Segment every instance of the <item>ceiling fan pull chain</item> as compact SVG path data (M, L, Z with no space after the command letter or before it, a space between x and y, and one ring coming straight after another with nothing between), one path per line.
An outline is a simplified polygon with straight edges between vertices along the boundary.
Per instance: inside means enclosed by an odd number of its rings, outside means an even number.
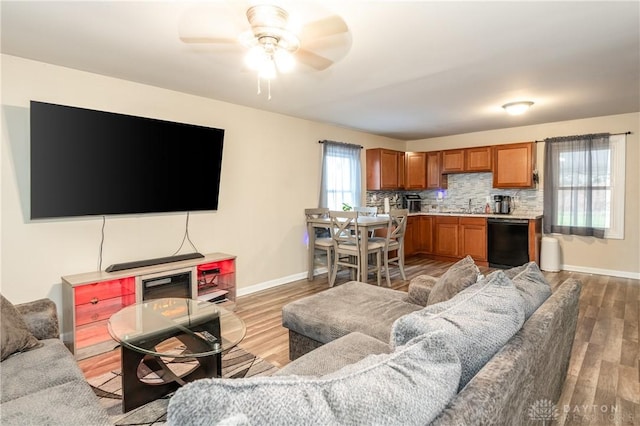
M257 81L257 95L260 95L261 93L261 80L259 75L258 74Z
M271 87L270 83L271 79L267 80L268 84L268 100L271 100Z

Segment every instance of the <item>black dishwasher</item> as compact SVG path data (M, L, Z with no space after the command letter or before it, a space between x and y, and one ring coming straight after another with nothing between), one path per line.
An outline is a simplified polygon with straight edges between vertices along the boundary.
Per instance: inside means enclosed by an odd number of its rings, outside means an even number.
M528 219L490 218L487 220L488 226L488 259L490 267L501 268L509 268L527 263L529 261L528 246Z

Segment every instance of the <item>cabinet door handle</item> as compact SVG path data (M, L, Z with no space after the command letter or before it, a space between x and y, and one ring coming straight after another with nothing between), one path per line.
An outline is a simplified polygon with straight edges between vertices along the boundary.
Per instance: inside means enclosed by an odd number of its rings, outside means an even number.
M98 303L99 301L100 300L96 297L92 298L92 300L91 298L90 303L94 305Z

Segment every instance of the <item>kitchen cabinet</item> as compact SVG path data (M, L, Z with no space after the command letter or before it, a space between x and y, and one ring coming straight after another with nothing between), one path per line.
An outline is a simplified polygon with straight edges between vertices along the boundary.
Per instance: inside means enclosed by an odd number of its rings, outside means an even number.
M459 257L459 218L450 216L435 216L434 233L434 254L442 256L453 257Z
M366 182L367 190L395 190L403 188L404 178L404 152L378 148L376 149L368 149L366 152L366 169L367 180Z
M425 152L407 152L405 158L405 173L406 177L405 182L405 189L423 189L427 188L427 156Z
M442 151L442 161L441 172L446 174L447 173L460 173L465 171L465 149L455 149L453 150L448 150Z
M460 149L448 150L442 151L442 161L441 172L445 174L451 173L474 172L488 172L492 171L492 147L488 146L486 147L479 147Z
M487 261L487 219L483 217L459 217L459 236L460 240L459 245L460 249L459 254L462 257L469 255L476 261Z
M519 143L494 146L493 188L531 188L534 186L533 177L533 172L535 165L535 149L533 142Z
M419 248L420 232L420 216L410 216L407 220L407 226L405 232L405 238L404 245L405 257L416 254Z
M435 152L426 152L426 189L442 189L447 187L447 180L446 175L442 175L441 164L441 157L442 155L440 151Z
M427 254L433 254L433 226L434 216L419 216L419 252Z
M492 155L493 151L491 146L485 147L477 147L465 149L465 171L470 172L492 172Z

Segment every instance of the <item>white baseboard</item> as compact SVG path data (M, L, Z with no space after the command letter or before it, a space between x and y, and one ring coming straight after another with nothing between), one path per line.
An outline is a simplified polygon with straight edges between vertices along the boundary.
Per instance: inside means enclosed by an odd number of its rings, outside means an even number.
M605 269L571 265L561 265L561 269L568 271L584 273L600 275L605 275L624 278L636 279L640 279L640 273L625 271L621 271Z
M237 289L237 296L242 296L251 294L260 291L286 284L306 278L307 274L306 271L288 276L242 288ZM561 270L583 273L601 275L605 275L624 278L636 279L640 280L640 273L613 270L570 265L561 265ZM314 270L314 275L327 273L327 269L325 267Z
M304 279L307 277L307 272L303 272L260 283L247 287L237 288L237 296L242 296L251 294L257 292ZM322 268L319 268L314 271L314 275L322 274L327 272L326 266Z

